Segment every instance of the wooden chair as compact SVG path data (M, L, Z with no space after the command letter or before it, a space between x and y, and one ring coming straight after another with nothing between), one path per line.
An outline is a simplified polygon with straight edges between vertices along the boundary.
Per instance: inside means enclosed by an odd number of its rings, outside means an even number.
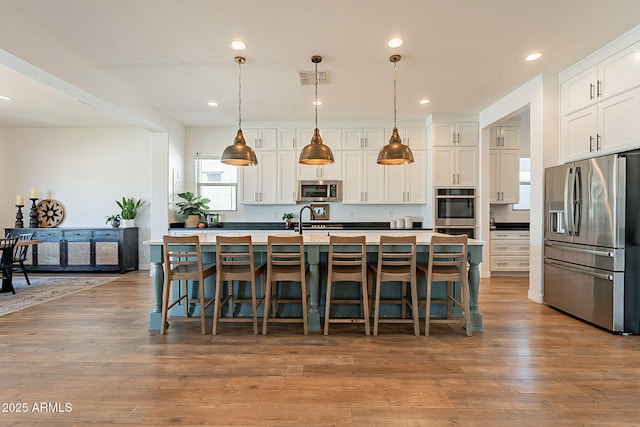
M264 286L265 263L255 263L251 236L216 236L216 286L213 322L213 335L217 334L218 322L242 322L253 321L254 334L258 334L258 308L263 302L264 296L257 302L256 280L259 276L263 276L262 282ZM234 281L250 282L251 298L240 298L234 291ZM236 303L251 302L252 310L252 319L235 316ZM229 317L220 316L223 306L228 303L229 307ZM221 289L225 281L228 285L227 295L221 300ZM238 282L238 293L240 285Z
M328 335L330 323L364 323L365 335L370 335L369 310L367 283L366 236L339 236L331 235L330 239L328 265L324 327L324 335ZM344 282L346 281L359 282L361 287L359 299L331 299L333 282ZM360 318L330 318L332 304L356 304L360 306Z
M1 253L0 260L0 270L2 273L2 292L9 292L16 293L12 283L13 263L14 252L18 237L10 237L8 238L0 239L0 249Z
M431 240L428 266L421 263L417 265L418 276L426 278L426 297L424 305L425 311L425 335L429 336L430 323L449 323L453 322L466 324L466 336L472 336L472 328L470 312L470 292L468 283L467 260L467 247L468 235L453 236L433 235ZM444 299L432 300L432 283L440 281L446 281L446 294ZM431 307L433 303L446 305L446 318L431 318ZM462 311L462 316L451 317L451 309L454 305L460 307ZM460 296L456 296L454 282L460 282ZM437 246L445 248L441 251L436 251Z
M28 286L30 283L24 263L27 258L27 253L30 246L24 245L16 245L14 252L13 263L13 271L21 270L23 274ZM32 240L34 233L23 233L19 234L13 233L7 233L7 237L16 237L20 240Z
M420 336L417 288L416 265L416 236L381 236L379 246L377 263L368 263L368 269L371 274L369 278L370 293L374 277L375 279L374 329L372 334L377 336L379 323L408 323L414 325L414 332L415 336ZM400 299L381 299L381 287L383 283L400 283ZM380 303L385 304L401 304L401 318L380 318ZM405 317L406 305L411 309L411 320ZM410 291L410 300L406 296L406 288L408 284Z
M304 335L308 335L308 309L307 270L305 259L303 235L282 236L268 235L267 268L267 278L265 291L263 333L267 334L269 322L292 323L302 322ZM293 282L300 282L301 294L301 299L283 298L278 298L278 282ZM301 304L302 312L302 318L292 317L278 317L278 304Z
M163 240L165 275L163 294L161 334L164 334L166 330L168 313L171 308L182 301L185 317L189 317L188 304L199 304L200 308L201 328L202 335L206 333L206 309L213 303L215 299L205 299L204 280L217 272L215 264L203 264L199 236L170 236L164 235ZM198 298L189 298L188 281L198 281ZM171 300L171 286L174 281L178 281L178 298Z

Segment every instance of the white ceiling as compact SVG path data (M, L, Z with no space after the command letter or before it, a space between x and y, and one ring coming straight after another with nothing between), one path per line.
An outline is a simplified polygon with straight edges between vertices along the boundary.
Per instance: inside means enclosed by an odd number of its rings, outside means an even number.
M298 85L297 71L314 69L310 57L317 54L325 58L318 68L329 72L329 84L319 87L319 125L324 120L389 120L393 119L393 67L388 58L394 52L403 55L398 65L398 121L423 119L430 113L477 113L540 73L559 72L640 23L640 0L254 0L0 0L0 95L11 95L13 102L0 102L0 127L87 126L130 124L162 128L170 117L185 125L236 125L238 116L237 65L228 43L236 37L248 43L242 72L242 115L244 121L313 121L313 87ZM393 36L405 38L405 44L394 51L385 44ZM540 61L525 63L523 57L534 50L545 53ZM432 99L431 105L418 105L420 98ZM219 107L207 107L207 100L217 100Z

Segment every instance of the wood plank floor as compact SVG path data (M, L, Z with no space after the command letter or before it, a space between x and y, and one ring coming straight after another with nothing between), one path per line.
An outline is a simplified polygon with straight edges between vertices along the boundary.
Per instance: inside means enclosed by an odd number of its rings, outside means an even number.
M163 425L306 426L438 426L442 425L509 426L640 425L640 337L611 334L528 300L526 278L482 279L480 295L485 331L466 338L463 330L434 324L431 337L414 337L406 325L381 325L379 337L365 337L360 325L333 325L328 338L316 332L303 337L300 325L273 324L268 336L253 336L250 324L221 324L218 336L200 335L199 320L173 321L166 336L147 330L153 292L147 271L124 274L116 281L8 315L0 317L0 394L1 398L0 425ZM18 403L26 403L26 412L16 412Z

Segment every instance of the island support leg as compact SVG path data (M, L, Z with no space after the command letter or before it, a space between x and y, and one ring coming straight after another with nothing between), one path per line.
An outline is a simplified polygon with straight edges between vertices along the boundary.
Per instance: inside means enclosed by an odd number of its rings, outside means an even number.
M475 262L469 262L469 271L468 275L470 291L471 316L472 328L472 332L483 331L483 324L482 313L479 312L478 300L480 281L479 263Z
M320 331L320 312L319 308L320 292L321 291L320 286L319 247L309 245L307 248L307 261L309 265L310 274L308 286L309 288L309 301L308 324L308 331Z
M162 305L162 294L164 278L163 263L161 262L151 262L152 281L154 298L154 306L152 311L150 314L149 330L161 330Z

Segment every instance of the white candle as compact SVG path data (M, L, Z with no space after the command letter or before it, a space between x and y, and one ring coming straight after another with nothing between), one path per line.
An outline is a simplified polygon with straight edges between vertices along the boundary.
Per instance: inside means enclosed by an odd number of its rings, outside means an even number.
M29 198L36 199L38 198L38 190L36 188L32 188L31 191L31 197Z
M20 206L24 206L24 197L21 195L17 195L16 200L16 205Z

